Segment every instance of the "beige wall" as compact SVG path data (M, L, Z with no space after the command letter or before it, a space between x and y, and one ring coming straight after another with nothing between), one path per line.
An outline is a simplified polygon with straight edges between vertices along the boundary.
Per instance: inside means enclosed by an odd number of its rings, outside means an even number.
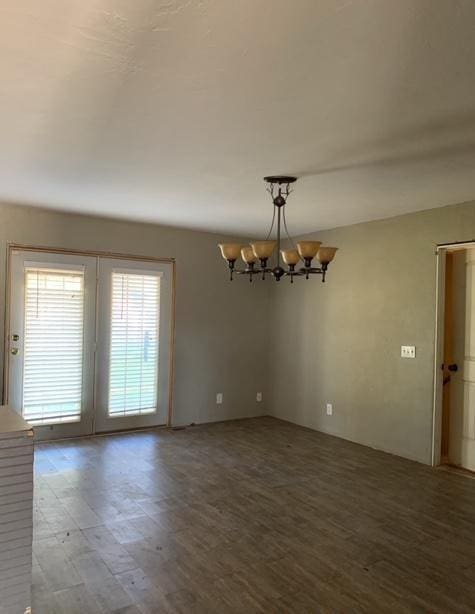
M224 238L214 234L174 229L154 225L125 222L8 205L0 205L0 288L5 286L7 242L74 249L108 251L158 257L175 257L177 263L175 385L174 424L187 424L266 414L268 341L267 330L268 286L263 284L248 284L242 278L228 284L226 265L219 255L216 243ZM216 392L224 392L224 405L215 405ZM0 317L2 340L5 302L1 301ZM255 400L257 391L264 392L264 403L257 404ZM0 358L3 364L3 343Z
M435 244L475 239L475 203L467 203L379 221L356 225L308 235L340 248L324 286L317 280L296 280L292 287L284 281L272 286L273 317L270 354L271 405L273 414L284 419L429 464L431 450L436 278ZM414 360L400 358L400 345L415 345L417 354ZM326 403L333 403L333 416L326 416Z

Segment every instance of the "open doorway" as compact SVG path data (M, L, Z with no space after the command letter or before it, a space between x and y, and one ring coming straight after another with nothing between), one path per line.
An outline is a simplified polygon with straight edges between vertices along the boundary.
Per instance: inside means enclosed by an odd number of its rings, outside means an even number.
M436 380L434 415L434 446L433 465L444 464L458 467L475 472L475 243L461 245L445 246L439 250L439 279L436 360Z

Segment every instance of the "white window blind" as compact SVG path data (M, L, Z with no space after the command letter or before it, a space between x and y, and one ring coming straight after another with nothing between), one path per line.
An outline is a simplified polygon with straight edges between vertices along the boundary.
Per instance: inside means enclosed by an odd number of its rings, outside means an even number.
M158 275L122 272L117 271L112 273L112 305L109 380L109 398L108 411L110 417L127 416L155 412L157 407L159 323L160 279Z
M23 376L23 415L26 420L34 424L40 424L75 421L80 420L82 389L84 300L84 272L76 270L27 269L25 275L24 367Z

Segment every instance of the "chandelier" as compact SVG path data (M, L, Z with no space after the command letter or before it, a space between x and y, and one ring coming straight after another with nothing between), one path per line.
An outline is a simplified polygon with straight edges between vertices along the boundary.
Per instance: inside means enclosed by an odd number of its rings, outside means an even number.
M231 282L234 274L247 275L252 283L253 276L258 275L265 279L267 274L271 274L277 282L284 276L289 276L292 284L294 277L303 276L308 280L310 275L319 275L324 283L329 264L333 259L338 248L322 246L320 241L299 241L295 247L288 232L285 215L285 210L287 199L293 190L289 187L298 179L291 176L269 176L264 178L268 185L267 190L271 196L273 203L273 216L270 229L265 240L252 242L244 246L239 243L223 243L219 245L223 258L227 261L230 273ZM281 250L281 233L282 225L292 248ZM240 255L245 264L245 268L239 270L234 266ZM276 254L274 260L275 266L271 267L269 263L275 250ZM275 224L276 226L276 240L270 240ZM320 266L313 266L312 261L316 256ZM299 263L303 264L299 269L295 268ZM288 268L283 268L282 264L287 265Z

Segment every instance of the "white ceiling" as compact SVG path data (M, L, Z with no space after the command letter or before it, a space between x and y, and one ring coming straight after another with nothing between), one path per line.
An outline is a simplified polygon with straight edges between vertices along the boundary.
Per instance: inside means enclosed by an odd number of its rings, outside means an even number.
M43 0L2 0L0 4L0 200L191 227L264 235L273 212L261 178L266 174L295 173L299 178L287 212L290 231L298 233L475 199L475 1L466 0Z

